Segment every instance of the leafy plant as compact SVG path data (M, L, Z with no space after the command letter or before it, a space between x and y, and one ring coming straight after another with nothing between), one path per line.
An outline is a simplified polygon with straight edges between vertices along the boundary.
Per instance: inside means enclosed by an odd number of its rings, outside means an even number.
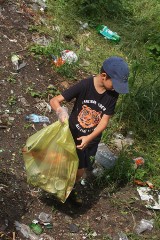
M50 55L50 48L47 46L43 46L36 44L35 44L30 47L30 51L34 53L36 55L48 55L46 56Z
M107 236L104 236L102 240L112 240L112 237L105 235Z
M15 76L11 75L7 78L8 83L9 82L12 83L16 83L16 79Z
M26 89L26 93L30 93L32 97L36 97L41 98L43 97L43 94L39 91L35 91L33 87L29 87Z
M126 184L134 178L135 170L133 167L131 160L131 159L127 153L127 152L123 151L125 152L121 152L117 160L115 165L111 168L109 169L105 169L104 173L98 177L97 177L96 181L98 184L99 185L104 185L108 184L115 190L117 187L122 186ZM114 186L111 186L112 185Z
M154 44L150 46L149 45L148 49L153 56L154 56L156 60L160 60L160 45L156 44Z
M87 225L85 231L88 239L93 239L95 238L94 234L96 232L92 229L91 228L89 225Z
M53 85L49 85L47 88L47 92L46 90L47 94L48 94L52 96L52 97L60 94L60 91Z
M142 168L138 169L137 170L135 173L135 179L142 180L140 181L145 181L148 175L146 170Z
M15 105L17 103L17 99L15 95L11 95L8 99L8 104L11 106Z
M77 75L76 74L78 66L77 63L74 63L70 64L66 63L61 66L56 68L55 67L56 72L63 76L66 76L68 78L76 78Z
M115 18L118 16L124 17L124 11L126 15L129 10L125 7L125 2L127 1L122 0L118 1L108 0L101 0L97 1L87 0L76 0L75 3L77 4L79 13L86 15L84 16L95 18L100 19L100 15L101 17L103 14L107 14L111 17L109 18Z
M30 25L28 29L29 31L34 32L38 32L40 28L38 25Z
M28 123L24 124L24 129L28 129L33 125L31 123Z
M160 213L157 212L155 218L155 225L156 229L160 229Z
M26 93L30 93L32 97L37 98L35 97L40 98L44 98L48 96L48 95L52 96L52 97L60 94L60 92L55 86L51 85L50 84L44 92L42 92L34 90L34 86L29 87L26 89Z

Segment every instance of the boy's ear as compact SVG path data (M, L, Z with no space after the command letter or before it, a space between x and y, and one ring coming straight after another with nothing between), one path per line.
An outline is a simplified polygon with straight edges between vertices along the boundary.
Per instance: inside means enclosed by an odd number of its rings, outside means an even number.
M101 73L102 77L105 77L107 79L105 80L110 79L110 76L106 73Z
M105 73L101 73L102 77L106 77L108 75Z

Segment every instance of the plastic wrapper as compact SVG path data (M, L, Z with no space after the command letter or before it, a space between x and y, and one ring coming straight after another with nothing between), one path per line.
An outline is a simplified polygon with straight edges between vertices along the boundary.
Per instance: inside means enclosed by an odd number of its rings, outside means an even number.
M143 233L144 231L148 230L152 230L154 221L152 220L154 219L148 220L142 219L138 225L136 226L135 231L137 234Z
M52 218L52 215L50 214L46 214L48 213L41 212L38 217L40 221L44 223L48 223L51 222Z
M69 50L64 50L61 52L62 58L63 60L69 64L71 64L78 61L78 57L77 56L73 51Z
M39 238L36 234L31 231L30 227L24 224L22 224L17 221L15 221L15 224L14 222L16 230L21 232L21 233L25 238L26 239L35 240L39 240Z
M30 137L29 137L23 150L23 154L27 176L27 182L46 191L55 195L60 201L65 202L71 191L74 185L76 177L78 166L78 157L76 151L76 147L70 131L68 121L62 124L58 121L54 123L39 131Z

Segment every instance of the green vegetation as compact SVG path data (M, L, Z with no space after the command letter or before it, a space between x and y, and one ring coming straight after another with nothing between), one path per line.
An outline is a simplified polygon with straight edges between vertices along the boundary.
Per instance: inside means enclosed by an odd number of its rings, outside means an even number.
M7 78L7 82L14 83L16 83L16 79L15 76L11 75Z
M95 1L87 0L67 0L69 1L62 0L54 1L48 0L48 19L45 26L30 27L30 30L46 36L51 40L49 45L45 46L41 46L37 44L30 46L30 50L34 55L39 57L44 56L52 61L51 55L59 57L62 50L67 49L72 50L78 55L78 62L75 64L65 64L60 67L53 66L54 70L60 74L74 80L83 76L98 73L102 63L107 57L115 55L121 56L128 62L130 70L130 75L129 80L130 90L129 94L120 96L117 106L116 113L112 119L110 125L103 135L103 141L109 144L115 130L125 135L130 130L134 131L135 140L135 144L131 147L123 149L116 166L104 175L103 181L111 183L116 182L119 184L128 182L135 178L139 179L143 181L150 180L158 189L160 185L159 169L160 165L160 152L159 148L160 142L160 129L159 125L160 107L160 83L159 79L160 75L159 71L160 61L160 34L159 30L160 14L160 0L150 0L135 1L123 0L118 1L104 0ZM104 39L101 35L97 33L96 28L100 23L107 26L121 37L121 41L117 43ZM130 163L132 158L137 156L141 156L145 158L145 163L143 167L133 171L133 169ZM88 23L89 27L82 29L83 23ZM30 89L29 91L32 95L36 92Z
M43 98L48 97L49 94L52 98L53 97L60 94L59 90L54 86L53 85L49 85L45 91L43 92L42 92L35 90L35 88L34 83L33 85L29 87L26 89L26 93L30 93L31 96L35 98L37 97L39 98Z
M15 105L17 102L17 97L14 95L12 95L8 97L8 104L11 106Z

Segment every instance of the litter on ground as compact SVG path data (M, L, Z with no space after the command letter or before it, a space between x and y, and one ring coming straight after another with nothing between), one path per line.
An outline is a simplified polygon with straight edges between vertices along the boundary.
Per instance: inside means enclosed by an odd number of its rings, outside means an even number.
M148 187L137 187L137 190L141 198L141 200L145 201L148 203L145 206L150 209L159 210L160 210L160 194L158 190L154 190Z

